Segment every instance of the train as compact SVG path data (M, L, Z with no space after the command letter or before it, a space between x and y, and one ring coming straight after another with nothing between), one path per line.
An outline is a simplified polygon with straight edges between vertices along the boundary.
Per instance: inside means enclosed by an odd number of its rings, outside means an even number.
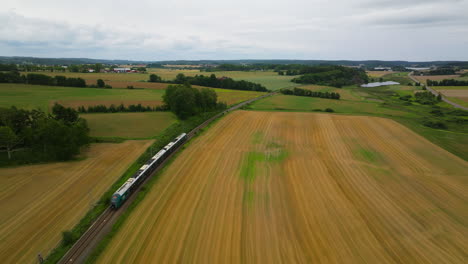
M180 146L187 141L187 133L183 133L165 146L150 159L131 177L112 195L111 202L111 208L116 209L120 208L123 204L128 198L131 194L144 180L173 152Z

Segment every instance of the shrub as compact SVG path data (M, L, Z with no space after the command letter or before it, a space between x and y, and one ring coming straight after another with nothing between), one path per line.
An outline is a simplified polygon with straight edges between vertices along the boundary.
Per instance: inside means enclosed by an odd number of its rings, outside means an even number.
M326 112L334 112L334 110L330 108L326 108L325 111Z
M101 88L105 87L105 83L102 79L98 79L97 82L97 87Z
M64 246L71 245L73 242L74 244L74 237L72 232L70 231L64 231L62 234L62 243Z
M424 125L431 128L440 129L446 129L448 128L446 124L440 121L426 121L425 120Z

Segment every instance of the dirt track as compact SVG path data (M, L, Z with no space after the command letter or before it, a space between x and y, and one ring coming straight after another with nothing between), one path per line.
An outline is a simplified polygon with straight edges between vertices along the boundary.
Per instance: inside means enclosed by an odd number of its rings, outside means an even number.
M466 263L468 239L468 210L467 179L468 163L429 142L420 136L391 120L373 117L360 117L304 113L255 112L237 111L227 116L194 141L167 169L142 202L135 210L99 259L99 263L350 263Z
M127 168L149 145L152 141L127 141L120 144L94 144L86 154L88 158L82 161L17 167L15 168L0 169L0 263L37 263L37 255L40 251L44 257L61 241L61 232L72 228L118 177L122 175Z

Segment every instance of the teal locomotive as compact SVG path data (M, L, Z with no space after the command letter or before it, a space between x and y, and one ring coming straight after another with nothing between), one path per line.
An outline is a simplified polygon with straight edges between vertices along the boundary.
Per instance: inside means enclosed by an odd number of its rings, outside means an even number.
M131 194L160 164L175 150L184 143L187 139L187 133L182 133L171 142L164 147L149 160L130 178L112 195L111 202L111 208L118 209L126 201Z

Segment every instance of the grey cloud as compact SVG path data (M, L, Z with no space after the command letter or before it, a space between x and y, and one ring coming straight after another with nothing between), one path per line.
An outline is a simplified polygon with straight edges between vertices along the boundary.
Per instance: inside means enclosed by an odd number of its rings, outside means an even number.
M406 8L418 6L423 5L433 5L435 4L454 5L467 1L465 0L366 0L362 1L358 1L355 5L356 7L365 8L377 8L381 9L392 8Z
M5 2L3 10L16 10L0 12L0 55L16 55L66 57L83 57L149 60L166 59L236 59L257 58L324 59L460 59L468 59L466 51L468 17L464 14L468 8L468 0L416 0L410 1L390 0L292 0L288 1L248 0L233 1L203 0L189 3L181 0L158 3L148 0L144 0L138 5L127 4L123 1L104 0L91 4L91 0L83 0L79 3L23 0ZM438 35L438 39L421 50L419 43L430 35ZM392 47L384 52L381 47ZM112 6L112 12L103 12Z

